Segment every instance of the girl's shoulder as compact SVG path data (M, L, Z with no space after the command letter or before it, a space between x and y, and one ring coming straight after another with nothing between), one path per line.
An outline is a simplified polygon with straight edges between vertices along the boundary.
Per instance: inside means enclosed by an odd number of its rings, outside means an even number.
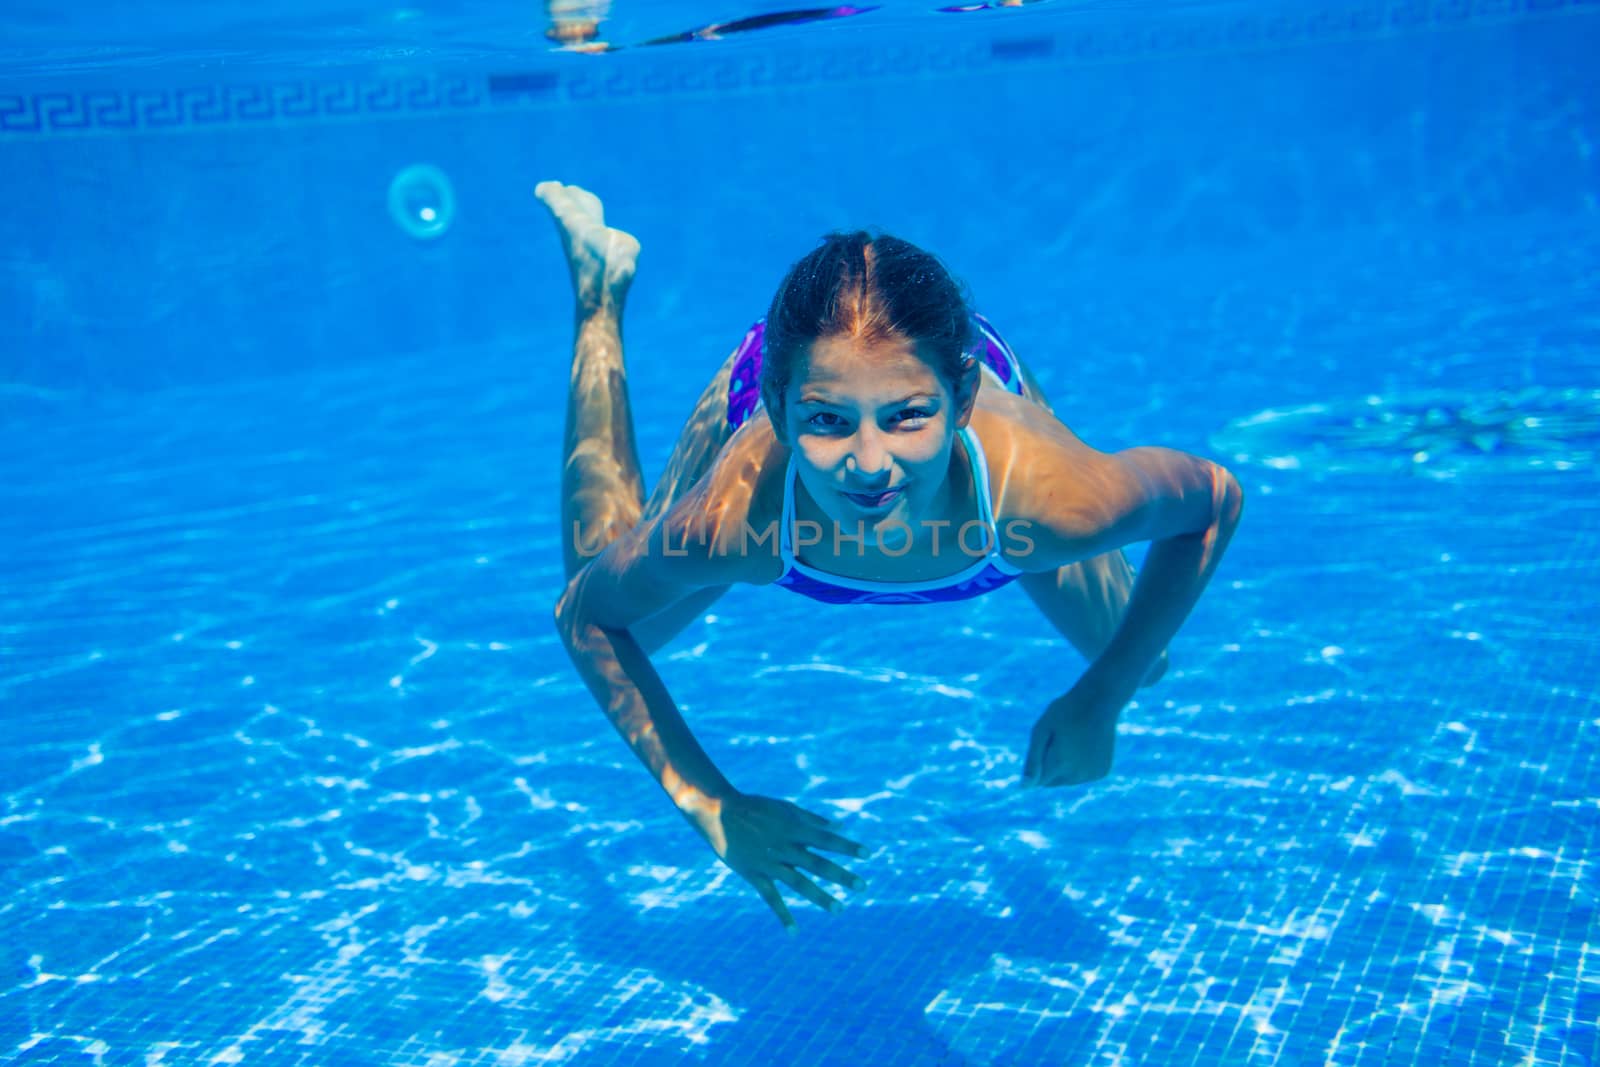
M1007 398L1013 402L977 406L972 417L972 427L981 442L988 469L995 520L1004 531L1008 524L1025 524L1052 539L1072 539L1093 532L1105 519L1097 502L1103 499L1106 479L1123 477L1115 458L1086 444L1048 410L1020 398Z

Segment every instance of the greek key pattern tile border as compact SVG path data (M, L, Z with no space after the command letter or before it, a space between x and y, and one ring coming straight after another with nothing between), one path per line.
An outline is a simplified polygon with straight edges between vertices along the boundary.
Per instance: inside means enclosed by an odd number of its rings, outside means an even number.
M1217 17L1159 16L1140 23L1083 26L1007 36L995 19L993 36L883 44L860 43L830 48L821 40L785 53L741 53L722 56L696 47L680 58L627 56L628 62L611 64L606 57L550 56L548 67L505 71L168 88L62 90L25 92L0 89L0 138L104 133L153 132L260 123L297 123L518 109L669 96L719 95L780 90L824 83L908 79L1022 65L1073 66L1177 56L1240 53L1310 44L1400 36L1466 25L1511 22L1544 17L1600 14L1600 0L1400 0L1393 2Z
M487 93L479 78L415 78L370 81L284 82L250 85L204 86L169 89L58 91L31 93L0 92L0 134L154 131L186 127L282 121L290 122L417 113L480 107Z

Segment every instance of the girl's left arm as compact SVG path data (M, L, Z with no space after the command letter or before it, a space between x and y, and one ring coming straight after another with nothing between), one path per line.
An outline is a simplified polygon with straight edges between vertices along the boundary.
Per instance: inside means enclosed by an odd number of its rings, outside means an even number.
M1242 489L1231 473L1219 465L1188 454L1160 448L1136 448L1110 457L1128 470L1138 488L1116 525L1124 544L1144 540L1151 542L1118 631L1086 672L1103 676L1106 684L1128 683L1130 693L1188 616L1218 564L1239 521L1243 502Z
M1043 494L1047 502L1041 560L1064 564L1142 540L1152 542L1116 632L1072 688L1051 704L1034 729L1024 770L1024 783L1046 785L1076 784L1108 774L1117 717L1193 608L1229 543L1242 509L1242 490L1228 470L1201 458L1164 448L1138 448L1111 455L1086 450L1075 458L1073 483Z

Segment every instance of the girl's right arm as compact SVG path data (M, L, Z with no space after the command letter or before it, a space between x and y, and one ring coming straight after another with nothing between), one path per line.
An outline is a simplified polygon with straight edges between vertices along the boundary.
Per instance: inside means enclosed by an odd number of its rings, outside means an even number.
M703 588L738 580L725 572L738 571L738 561L714 554L684 535L684 522L672 521L669 513L618 538L573 577L555 608L555 621L569 655L614 727L685 816L700 828L733 789L693 736L649 658L628 628Z
M717 538L707 509L682 501L661 518L618 539L574 576L556 607L555 618L570 656L616 729L722 861L753 886L788 930L796 924L777 886L783 884L819 906L834 911L841 903L812 879L858 888L861 880L814 850L865 855L860 844L832 832L829 821L788 801L735 790L698 744L630 627L705 587L763 580L760 562Z

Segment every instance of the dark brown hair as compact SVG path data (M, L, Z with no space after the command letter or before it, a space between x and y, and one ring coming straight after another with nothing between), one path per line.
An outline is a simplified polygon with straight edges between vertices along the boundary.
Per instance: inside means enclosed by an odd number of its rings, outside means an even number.
M813 343L825 337L845 336L869 343L900 337L915 343L956 398L957 407L967 399L959 393L966 358L975 338L966 291L936 256L896 237L858 232L826 234L820 246L795 264L780 284L767 313L763 345L760 389L771 419L781 436L784 416L783 401L797 359L803 359Z

